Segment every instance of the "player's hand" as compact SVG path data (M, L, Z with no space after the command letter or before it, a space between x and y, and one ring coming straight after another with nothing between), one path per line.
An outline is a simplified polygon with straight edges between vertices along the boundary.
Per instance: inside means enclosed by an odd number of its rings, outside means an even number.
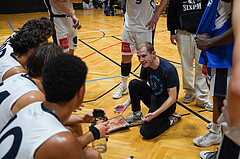
M171 35L170 38L171 43L174 45L178 44L177 43L177 36L175 35Z
M143 120L141 121L147 121L148 122L152 120L154 117L155 119L155 117L154 113L150 113L146 114L144 117L140 118Z
M99 130L100 134L100 138L107 138L110 137L106 134L109 134L109 130L108 132L109 126L108 127L109 121L105 121L107 122L100 123L94 126Z
M158 21L159 19L159 15L158 14L154 14L154 15L150 21L146 24L146 27L149 29L147 30L154 29L155 29Z
M114 107L114 113L120 113L121 116L124 111L125 111L128 106L127 106L123 104L118 104L118 105Z
M82 28L80 21L78 19L75 14L72 16L72 17L74 25L74 26L78 26L75 28L78 29L78 30Z
M209 43L210 38L208 34L206 33L202 34L198 34L195 38L195 41L198 49L202 50L206 50L210 48Z
M92 121L93 117L93 116L92 112L90 112L83 115L83 123L90 123Z

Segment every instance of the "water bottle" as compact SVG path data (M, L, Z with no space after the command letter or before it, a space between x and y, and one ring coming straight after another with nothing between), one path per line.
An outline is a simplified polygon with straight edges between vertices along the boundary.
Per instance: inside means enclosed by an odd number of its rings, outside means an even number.
M94 109L93 112L93 118L92 125L96 125L100 123L104 122L108 120L106 116L105 115L104 111L100 109ZM107 138L101 138L97 140L94 140L92 143L92 147L99 152L102 153L106 152L107 148Z

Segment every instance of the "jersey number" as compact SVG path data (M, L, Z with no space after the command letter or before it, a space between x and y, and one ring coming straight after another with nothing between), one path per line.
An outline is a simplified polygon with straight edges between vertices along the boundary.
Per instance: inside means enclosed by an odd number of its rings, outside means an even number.
M2 158L3 159L11 159L16 158L17 154L19 150L22 139L22 131L20 127L15 127L11 129L0 138L0 146L1 144L4 140L5 139L11 135L15 136L14 137L14 139L10 149L9 150Z
M10 94L8 91L4 91L0 92L0 105L3 101L3 100L7 98ZM4 82L0 83L0 86L4 85L3 84L3 83Z
M141 4L142 2L142 0L136 0L136 4Z
M0 50L0 59L3 55L4 57L5 51L6 53L6 48L2 49L4 50Z

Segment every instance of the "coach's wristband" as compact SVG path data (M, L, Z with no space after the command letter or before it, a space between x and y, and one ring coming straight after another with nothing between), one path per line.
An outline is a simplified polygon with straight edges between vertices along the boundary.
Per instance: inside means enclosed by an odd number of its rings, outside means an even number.
M89 131L92 132L93 136L94 136L94 140L100 139L100 134L99 130L95 127L93 126L95 125L91 125L89 128Z

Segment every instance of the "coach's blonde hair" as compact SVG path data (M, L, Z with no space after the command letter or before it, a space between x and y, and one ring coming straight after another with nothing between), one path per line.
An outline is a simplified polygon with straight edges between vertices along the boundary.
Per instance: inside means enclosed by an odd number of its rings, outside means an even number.
M137 43L136 50L140 50L141 48L146 47L147 51L151 54L154 50L154 46L149 42L147 41L143 41L145 42L142 42L138 44Z

